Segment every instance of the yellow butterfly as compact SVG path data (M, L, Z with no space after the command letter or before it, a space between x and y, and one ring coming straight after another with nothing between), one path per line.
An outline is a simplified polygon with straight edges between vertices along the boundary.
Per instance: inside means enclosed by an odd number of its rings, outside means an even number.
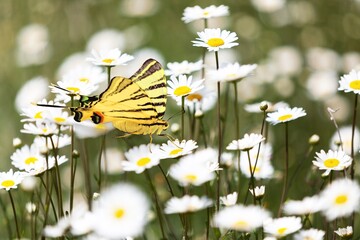
M130 134L141 134L146 135L159 134L168 128L168 121L161 119L164 115L166 108L167 93L166 78L164 74L164 70L159 62L153 59L148 59L136 73L129 78L119 77L114 77L106 90L98 96L86 97L88 96L80 96L80 106L71 110L75 113L74 120L79 122L90 119L96 124L100 123L111 122L117 129Z

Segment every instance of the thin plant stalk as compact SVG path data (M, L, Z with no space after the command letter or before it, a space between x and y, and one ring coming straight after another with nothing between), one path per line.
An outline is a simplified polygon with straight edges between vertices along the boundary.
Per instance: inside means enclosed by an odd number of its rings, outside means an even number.
M170 192L173 198L175 195L173 191L170 183L163 169L160 164L158 166L160 169L162 173L162 175L163 175L168 186Z
M236 128L236 139L240 139L240 131L239 122L238 103L238 99L237 82L235 81L233 82L234 92L234 111ZM238 172L238 191L240 194L241 186L241 180L240 161L240 151L238 151L237 154Z
M354 154L355 156L354 149L354 139L355 135L356 119L357 112L358 98L358 94L355 94L354 107L353 112L352 127L351 144L351 156L353 160L351 166L351 179L354 179L355 167Z
M289 151L288 140L288 122L285 122L285 165L284 182L281 197L281 198L278 211L278 217L282 216L281 215L281 210L286 197L287 188L288 182L288 176L289 158L289 154L288 149Z
M6 221L7 225L8 239L11 239L12 238L12 234L11 225L8 214L7 213L6 207L3 201L2 200L1 196L0 198L0 206L4 214L5 215L3 215Z
M221 123L220 106L221 103L220 98L221 90L220 86L220 82L218 80L217 85L217 110L218 138L218 163L220 167L221 162L222 144L222 134ZM217 191L216 208L218 212L220 208L220 184L221 180L220 173L218 175L217 187ZM216 68L218 71L219 67L219 62L218 55L218 51L215 51Z
M102 172L102 166L103 152L104 154L104 168L106 173L106 155L105 151L106 141L106 135L107 134L103 135L101 139L100 150L98 160L98 191L101 192L101 188L103 179Z
M182 141L184 138L185 126L184 128L185 124L185 96L181 96L181 137Z
M250 183L252 184L249 184L249 191L250 189L250 185L252 185L253 195L252 193L253 197L253 204L256 205L256 201L255 188L255 180L253 168L251 163L250 150L245 151L247 152L248 160L249 164L250 176L251 174L250 179Z
M70 129L71 142L70 147L70 170L71 174L70 175L70 200L69 198L70 204L70 211L71 213L73 208L74 192L75 174L76 163L74 160L74 140L75 138L74 133L74 129L72 125L71 124ZM74 96L70 96L71 98L70 103L72 104L69 106L74 107Z
M19 226L17 216L14 202L11 192L11 190L9 190L8 192L7 190L10 199L13 212L14 216L15 223L16 229L17 238L20 239L21 239L20 234Z
M149 183L154 196L155 200L156 209L158 217L160 227L163 240L164 239L166 239L165 234L163 220L161 212L161 209L157 193L154 185L151 178L149 171L146 168L145 173L145 174Z
M90 173L89 160L87 152L87 148L86 144L85 139L81 141L81 145L83 154L81 154L81 158L83 166L85 181L86 197L89 208L91 211L92 205L92 191L91 186Z

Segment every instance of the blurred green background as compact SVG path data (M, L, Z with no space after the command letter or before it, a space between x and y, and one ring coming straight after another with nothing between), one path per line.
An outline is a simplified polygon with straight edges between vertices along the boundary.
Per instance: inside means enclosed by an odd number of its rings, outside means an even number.
M220 53L220 61L238 61L242 64L257 63L259 67L255 76L240 83L240 97L242 103L250 103L264 100L288 102L292 106L303 107L309 115L295 124L291 131L291 142L293 158L297 161L303 160L307 147L307 139L314 133L320 134L321 139L319 148L327 149L334 128L327 115L326 107L341 108L336 114L339 125L346 125L350 123L352 108L352 94L336 93L337 81L340 75L360 65L359 49L360 27L360 1L336 0L305 0L271 1L275 5L270 5L263 0L243 1L226 0L221 1L157 0L76 0L43 1L31 0L1 0L0 5L0 79L1 83L0 100L2 114L0 118L0 144L1 169L5 171L10 165L9 156L13 153L12 142L13 137L27 138L19 132L22 127L19 114L13 106L17 92L28 80L37 76L43 76L53 83L61 79L58 75L59 68L66 58L74 53L85 52L89 53L90 40L97 32L111 28L123 37L119 46L124 52L135 55L143 49L151 49L156 56L148 57L159 57L164 65L168 62L188 60L195 61L201 58L202 49L192 47L191 40L196 39L196 32L204 29L201 22L186 24L181 21L182 14L185 7L199 5L203 7L223 4L229 6L230 16L211 20L208 27L218 27L236 32L239 37L239 46ZM27 40L21 39L21 33L25 27L32 24L40 24L46 31L40 39L43 45L42 59L23 61L25 57L21 53L22 43ZM242 109L241 135L259 126L262 116L247 113ZM282 129L276 126L273 132L275 144L279 144L275 149L281 159ZM224 145L231 141L234 137L230 130L225 137ZM33 49L31 45L27 48Z

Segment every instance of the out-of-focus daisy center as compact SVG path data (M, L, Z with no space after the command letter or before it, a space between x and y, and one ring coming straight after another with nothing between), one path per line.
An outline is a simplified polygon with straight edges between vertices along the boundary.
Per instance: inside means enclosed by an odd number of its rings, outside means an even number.
M203 14L204 16L208 16L209 14L209 12L208 11L204 11Z
M43 128L42 131L43 133L47 133L48 131L48 129L47 128Z
M175 155L180 153L184 150L180 148L172 150L169 154L171 155Z
M102 130L105 130L106 128L107 127L103 124L97 124L96 123L95 128Z
M79 88L75 87L67 87L66 89L72 92L78 93L80 90Z
M287 229L286 227L282 227L284 228L280 228L276 231L280 234L284 234Z
M15 185L15 182L12 180L6 180L4 181L0 184L4 187L11 187Z
M28 157L28 158L24 160L26 161L24 161L26 165L34 164L39 160L35 157Z
M108 58L104 59L101 61L107 64L112 64L110 63L114 62L114 59Z
M246 221L240 220L234 223L234 228L242 228L248 226L248 223Z
M125 212L126 211L122 208L118 208L120 209L116 209L116 211L114 213L115 218L119 219L123 217Z
M294 116L291 114L285 114L287 115L283 115L278 118L279 121L284 121L292 118Z
M197 176L192 174L189 174L185 176L186 179L190 181L195 181L197 178Z
M34 117L36 119L42 119L43 117L42 116L42 112L40 111L41 112L37 112Z
M81 82L88 83L89 81L89 79L85 77L83 77L78 80Z
M339 160L334 158L328 158L330 159L326 159L324 162L324 165L329 168L331 168L335 167L339 165Z
M360 80L354 80L350 82L350 88L357 90L360 90Z
M65 122L65 118L59 117L55 117L54 120L55 122L60 123Z
M137 161L137 165L140 166L144 166L148 164L151 160L150 158L146 157L142 158L141 158Z
M222 38L210 38L207 42L208 45L212 47L218 47L224 45L225 42L224 41Z
M201 101L203 97L202 95L194 93L195 94L191 94L187 96L187 100L191 101L198 100L196 101Z
M175 95L178 96L182 96L187 94L191 92L191 88L187 86L181 86L177 88L176 88L174 92Z
M339 204L343 204L347 202L348 197L345 195L340 195L336 197L335 202L335 203L341 205Z

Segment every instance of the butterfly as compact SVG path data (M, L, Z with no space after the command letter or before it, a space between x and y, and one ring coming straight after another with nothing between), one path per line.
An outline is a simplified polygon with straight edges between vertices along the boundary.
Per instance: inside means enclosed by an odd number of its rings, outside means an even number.
M81 122L89 119L96 124L110 122L118 129L129 134L147 135L158 134L167 129L169 125L167 121L162 119L165 113L166 108L167 92L166 79L163 68L159 62L153 59L147 59L137 72L129 78L117 76L112 79L110 84L107 89L98 96L80 96L79 107L71 108L71 110L74 114L74 121Z

